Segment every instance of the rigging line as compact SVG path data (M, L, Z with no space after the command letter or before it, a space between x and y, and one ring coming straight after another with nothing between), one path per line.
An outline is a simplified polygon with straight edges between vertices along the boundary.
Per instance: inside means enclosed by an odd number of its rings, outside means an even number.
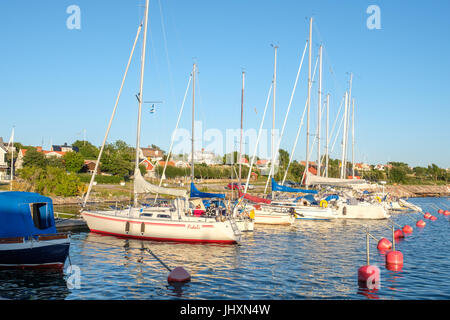
M339 135L341 131L342 125L345 117L343 115L337 132L336 133L335 139L332 146L330 153L331 154L333 152L334 148L337 138Z
M275 163L276 162L279 155L279 152L281 141L283 137L288 117L292 103L293 99L297 86L299 77L303 63L307 47L308 47L308 42L306 42L301 59L294 85L291 95L286 114L282 128L281 133L278 139L277 147L274 152L275 152L274 160L272 164L271 163L271 167L267 180L264 193L266 193L267 187L272 174L273 174Z
M270 99L273 86L273 80L270 87L267 98L266 103L263 114L262 119L260 126L258 135L253 155L251 161L248 174L244 191L244 193L247 193L249 183L251 175L252 169L256 156L258 148L258 145L261 137L262 129L264 124L266 113Z
M304 109L299 126L296 137L293 147L291 151L290 158L288 165L286 169L282 184L284 184L290 165L292 162L294 155L295 151L303 124L305 113L307 109L307 107L308 101L306 100ZM309 84L310 88L312 88L312 84L314 80L316 72L317 65L319 60L317 56L316 60L315 65L313 72L313 74L311 79L311 83Z
M163 36L165 50L169 76L169 82L172 99L175 101L175 96L174 92L173 79L172 69L171 62L170 62L168 49L167 42L166 31L164 22L164 18L162 8L161 1L159 0L158 1L160 11L160 15L161 25Z
M171 142L169 150L167 157L161 177L159 184L159 187L161 187L163 181L165 176L165 172L172 153L173 146L175 135L179 125L182 114L184 107L186 99L192 78L192 73L189 78L188 84L185 92L181 108L178 117L175 129L173 133L171 138ZM154 203L156 203L158 197L157 193L154 200Z

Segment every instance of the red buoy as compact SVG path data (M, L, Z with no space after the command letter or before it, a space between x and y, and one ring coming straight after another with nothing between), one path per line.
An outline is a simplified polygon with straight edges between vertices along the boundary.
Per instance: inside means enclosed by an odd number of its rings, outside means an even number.
M177 267L171 271L168 277L168 282L189 282L191 279L191 277L189 273L182 267Z
M425 219L429 219L432 215L428 212L426 213L425 213L424 217Z
M403 265L403 254L399 251L390 251L386 256L386 264L395 265Z
M445 210L443 214L446 216L450 215L450 211L446 210Z
M444 210L440 209L438 211L439 214L443 214L444 212Z
M403 232L399 229L397 229L394 234L394 237L395 239L404 238L404 236Z
M430 219L432 221L436 221L437 219L437 217L433 216L431 216Z
M359 284L371 289L375 287L379 284L380 280L380 270L378 267L371 265L367 265L360 267L358 270L358 280Z
M403 232L403 233L408 234L412 233L413 232L413 228L411 226L407 225L406 225L402 228Z
M377 246L378 250L388 250L392 248L392 242L385 238L381 238L383 239L380 239Z
M417 220L416 226L422 228L426 226L426 224L423 220L419 220L418 222Z

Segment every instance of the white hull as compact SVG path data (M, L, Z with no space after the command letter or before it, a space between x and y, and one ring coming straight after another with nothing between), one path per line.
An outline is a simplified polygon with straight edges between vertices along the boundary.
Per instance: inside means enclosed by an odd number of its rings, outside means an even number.
M386 219L390 217L387 210L383 206L370 204L361 203L356 205L340 204L337 210L337 218L342 219L371 219L375 220Z
M246 219L240 219L238 218L235 220L236 224L241 232L249 232L254 231L254 220Z
M167 218L133 217L133 213L138 213L135 211L128 215L126 214L129 210L124 211L99 211L83 212L82 216L86 221L89 228L92 232L130 238L161 241L193 242L212 243L227 243L232 244L240 241L240 233L233 230L233 226L229 220L223 221L217 221L213 218L184 217L181 219Z
M257 224L283 225L291 225L295 221L295 217L291 213L286 210L280 210L280 208L273 207L269 206L256 206L254 208L255 216L254 223Z
M334 219L338 218L338 215L336 211L329 207L325 208L312 206L298 206L294 209L298 215L297 214L297 219L316 220L327 220Z

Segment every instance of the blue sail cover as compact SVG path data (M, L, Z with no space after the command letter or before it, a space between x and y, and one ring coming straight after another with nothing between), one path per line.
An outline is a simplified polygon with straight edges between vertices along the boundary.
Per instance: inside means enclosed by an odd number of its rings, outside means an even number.
M35 236L45 234L53 234L57 232L54 221L53 206L51 198L45 197L36 193L24 192L0 192L0 238L26 237L31 236Z
M312 195L308 194L309 195L300 196L302 197L297 197L295 200L295 202L297 202L302 199L306 199L311 205L318 205L318 203L314 197Z
M225 199L225 194L221 194L211 193L200 192L195 186L193 182L191 182L190 195L191 198L218 198Z
M272 187L272 191L287 192L298 193L317 194L318 192L319 191L313 190L308 190L291 188L289 187L283 186L277 183L273 177L272 180L272 184L271 182Z

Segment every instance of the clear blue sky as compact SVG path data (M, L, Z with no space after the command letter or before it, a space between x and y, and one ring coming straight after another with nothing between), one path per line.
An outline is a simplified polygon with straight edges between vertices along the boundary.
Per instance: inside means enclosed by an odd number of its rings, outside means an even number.
M450 167L450 92L448 88L450 70L449 1L360 1L236 0L219 1L205 0L150 0L150 28L145 83L145 100L164 100L155 113L143 112L142 145L157 144L167 151L194 58L200 68L196 119L203 122L203 129L216 128L223 131L240 126L240 105L241 71L246 70L245 128L258 128L273 72L273 50L270 43L278 43L277 128L281 127L308 32L308 17L314 16L313 47L314 62L320 43L324 46L324 67L323 90L332 94L331 123L335 117L340 100L348 85L348 72L354 73L353 94L356 100L356 160L373 164L394 161L406 162L413 166L435 163L442 167ZM8 141L12 125L16 126L16 140L28 145L61 144L83 138L85 128L88 140L99 146L102 140L143 10L144 0L13 1L3 0L0 4L0 36L2 43L0 53L0 107L1 115L0 136ZM135 144L137 105L134 95L139 91L139 60L136 54L129 74L109 140L123 139L131 145ZM304 65L281 148L291 150L306 97L307 64ZM81 30L70 30L66 27L67 7L74 4L81 8ZM368 5L377 4L381 10L381 30L369 30L366 25ZM316 129L317 88L314 84L311 115L311 130ZM191 98L189 94L181 126L190 130ZM305 159L305 133L303 129L295 158ZM340 137L332 157L340 157ZM166 42L163 37L160 8L165 28ZM271 127L271 111L266 127Z

